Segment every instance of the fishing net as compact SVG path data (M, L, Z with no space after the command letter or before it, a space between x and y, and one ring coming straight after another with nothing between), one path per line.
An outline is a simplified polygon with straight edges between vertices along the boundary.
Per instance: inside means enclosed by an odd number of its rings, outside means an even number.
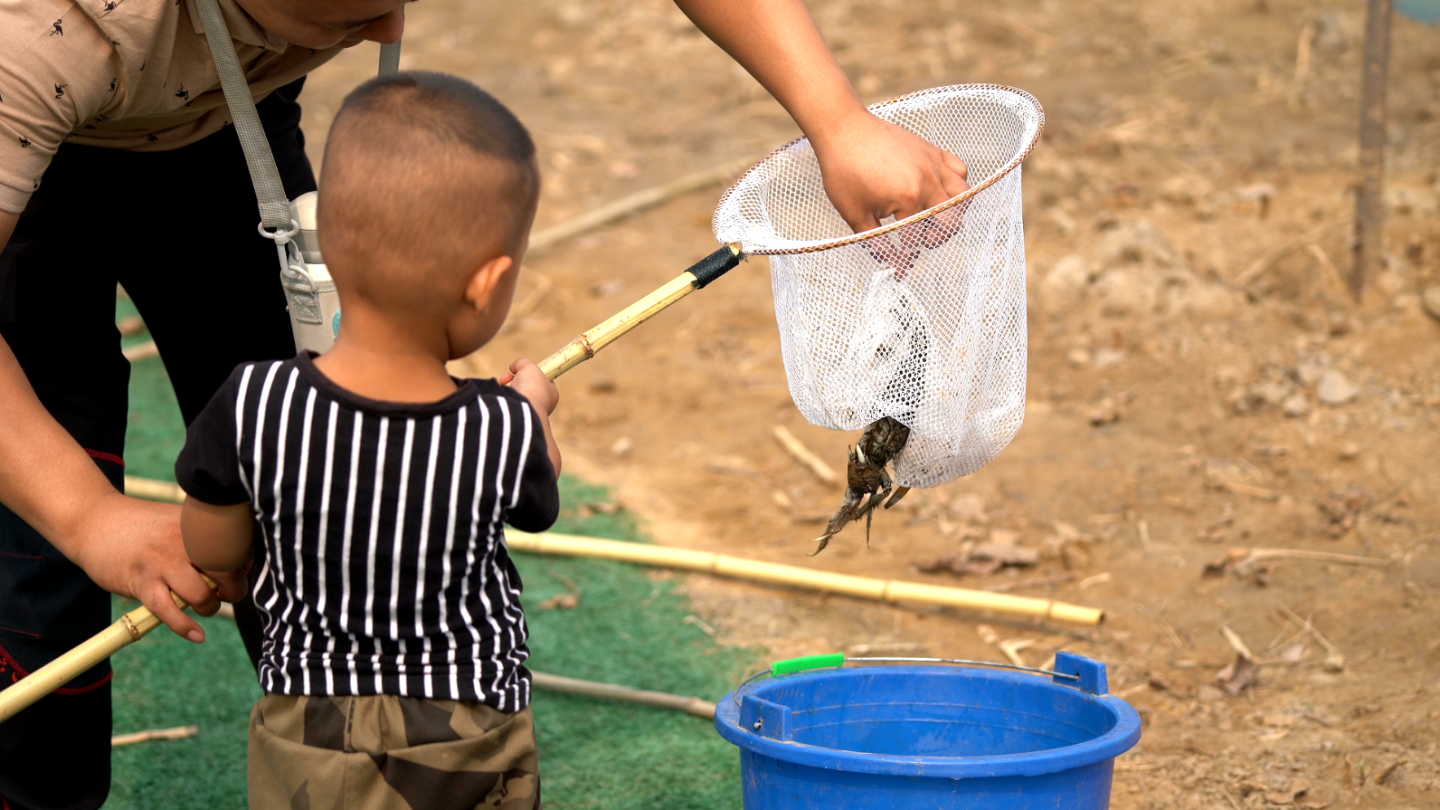
M742 176L720 201L712 226L721 242L740 242L746 253L768 255L785 367L792 398L810 423L833 429L856 430L889 416L911 428L910 439L894 460L895 481L903 486L932 487L977 470L995 458L1019 430L1024 416L1027 354L1025 270L1020 163L1036 144L1044 121L1040 104L1027 92L991 85L958 85L919 92L871 107L874 113L961 157L968 164L971 190L939 206L859 235L852 232L827 198L814 150L803 137L782 147Z

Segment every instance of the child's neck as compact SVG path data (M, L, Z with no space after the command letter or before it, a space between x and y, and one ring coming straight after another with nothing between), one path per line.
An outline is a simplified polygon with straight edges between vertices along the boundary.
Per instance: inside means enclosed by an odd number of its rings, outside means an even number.
M436 402L454 393L458 388L444 367L448 348L442 338L437 342L418 339L412 331L354 313L346 310L341 332L332 348L315 360L316 367L337 385L360 396L381 401L417 403Z

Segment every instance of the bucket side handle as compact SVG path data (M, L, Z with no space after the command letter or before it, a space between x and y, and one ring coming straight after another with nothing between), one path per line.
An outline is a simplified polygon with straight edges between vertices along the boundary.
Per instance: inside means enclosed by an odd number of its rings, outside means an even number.
M1056 673L1054 682L1073 687L1094 695L1108 695L1108 679L1105 664L1086 657L1062 651L1056 653L1054 669Z
M750 695L745 695L740 704L739 723L742 728L760 736L781 741L792 740L791 711L789 707Z

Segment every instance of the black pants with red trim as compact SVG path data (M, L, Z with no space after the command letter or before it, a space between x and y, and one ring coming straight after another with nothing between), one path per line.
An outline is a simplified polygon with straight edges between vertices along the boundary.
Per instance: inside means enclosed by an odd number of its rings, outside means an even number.
M115 324L116 284L124 285L159 347L187 426L239 362L292 357L294 349L273 243L257 234L258 213L255 195L235 131L228 128L204 140L172 151L138 153L71 145L61 147L0 256L0 334L10 345L42 403L120 488L122 481L130 372ZM83 810L102 806L110 786L110 666L106 661L0 726L0 806L15 810ZM7 686L111 623L110 597L9 509L0 506L0 686ZM293 197L317 187L304 148L296 81L257 105L288 194ZM258 633L246 632L247 647L258 654Z

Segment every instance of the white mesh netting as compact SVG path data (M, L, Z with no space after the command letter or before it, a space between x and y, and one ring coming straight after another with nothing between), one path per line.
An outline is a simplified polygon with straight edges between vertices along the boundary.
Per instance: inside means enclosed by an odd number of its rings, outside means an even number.
M1020 163L1037 142L1044 115L1036 99L1022 91L990 85L960 85L924 91L871 107L874 113L961 157L967 163L972 190L936 208L856 236L826 197L814 151L804 138L782 147L748 172L721 199L712 224L721 243L740 242L747 253L769 254L777 317L790 393L809 422L833 429L857 431L887 415L911 427L911 437L893 464L899 485L929 488L973 472L994 459L1018 431L1024 417L1027 344L1025 274Z

